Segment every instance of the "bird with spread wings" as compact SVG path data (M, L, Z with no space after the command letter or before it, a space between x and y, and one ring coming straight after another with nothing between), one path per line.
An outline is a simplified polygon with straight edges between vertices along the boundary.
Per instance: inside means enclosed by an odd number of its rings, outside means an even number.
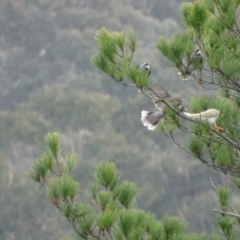
M141 113L141 118L142 124L150 130L154 130L157 126L161 119L165 118L165 112L164 110L166 106L165 101L169 104L172 105L177 105L179 109L180 108L184 108L180 105L182 101L180 98L171 96L168 92L167 89L158 82L154 82L156 83L151 84L149 88L149 95L158 111L147 111L143 110Z

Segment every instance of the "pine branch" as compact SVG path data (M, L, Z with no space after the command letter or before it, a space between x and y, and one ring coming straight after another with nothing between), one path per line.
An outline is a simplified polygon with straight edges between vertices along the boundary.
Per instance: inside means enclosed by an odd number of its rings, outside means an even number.
M240 145L236 142L232 140L228 137L227 136L222 134L218 131L217 132L214 128L213 131L213 132L219 136L232 146L238 149L240 149Z

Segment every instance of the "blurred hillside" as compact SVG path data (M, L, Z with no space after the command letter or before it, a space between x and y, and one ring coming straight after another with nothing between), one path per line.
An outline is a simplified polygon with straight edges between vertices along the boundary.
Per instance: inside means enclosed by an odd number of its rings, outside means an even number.
M72 232L67 222L50 206L43 190L26 178L26 171L33 160L43 148L43 138L47 131L58 131L62 137L63 149L79 153L79 164L75 176L82 182L82 189L89 185L94 163L100 160L110 160L116 163L123 176L136 183L139 188L138 206L154 212L160 217L167 213L177 215L189 222L189 231L214 231L214 215L212 211L215 198L209 183L210 176L219 180L218 174L205 168L176 146L162 134L149 131L142 126L140 120L140 110L145 109L154 109L152 103L137 91L112 82L108 77L94 69L89 59L96 49L93 35L103 26L113 30L134 30L138 38L136 55L134 59L136 63L148 61L152 68L152 80L160 79L169 90L182 96L186 104L193 94L201 94L200 88L193 83L180 81L175 72L168 69L171 65L156 51L155 44L160 35L171 36L182 28L179 13L180 0L121 0L86 0L0 0L0 7L0 147L0 203L3 210L0 219L0 239L16 240L46 239L44 240L57 239ZM82 198L88 198L87 190ZM47 227L51 223L51 230Z

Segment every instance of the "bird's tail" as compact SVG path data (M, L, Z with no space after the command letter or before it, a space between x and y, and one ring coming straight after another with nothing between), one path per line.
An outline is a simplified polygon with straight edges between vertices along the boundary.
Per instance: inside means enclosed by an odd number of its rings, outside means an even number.
M161 111L157 111L153 112L143 110L141 113L141 120L143 125L149 129L147 130L154 130L157 126L159 122L164 116L164 115Z

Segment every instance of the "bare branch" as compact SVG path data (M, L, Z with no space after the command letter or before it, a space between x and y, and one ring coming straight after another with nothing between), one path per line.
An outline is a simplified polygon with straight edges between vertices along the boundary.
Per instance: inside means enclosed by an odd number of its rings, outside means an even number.
M235 213L220 211L222 210L213 209L213 211L219 213L223 215L226 215L231 216L236 218L240 218L240 215Z
M210 181L213 188L216 190L216 188L211 177L210 176Z

